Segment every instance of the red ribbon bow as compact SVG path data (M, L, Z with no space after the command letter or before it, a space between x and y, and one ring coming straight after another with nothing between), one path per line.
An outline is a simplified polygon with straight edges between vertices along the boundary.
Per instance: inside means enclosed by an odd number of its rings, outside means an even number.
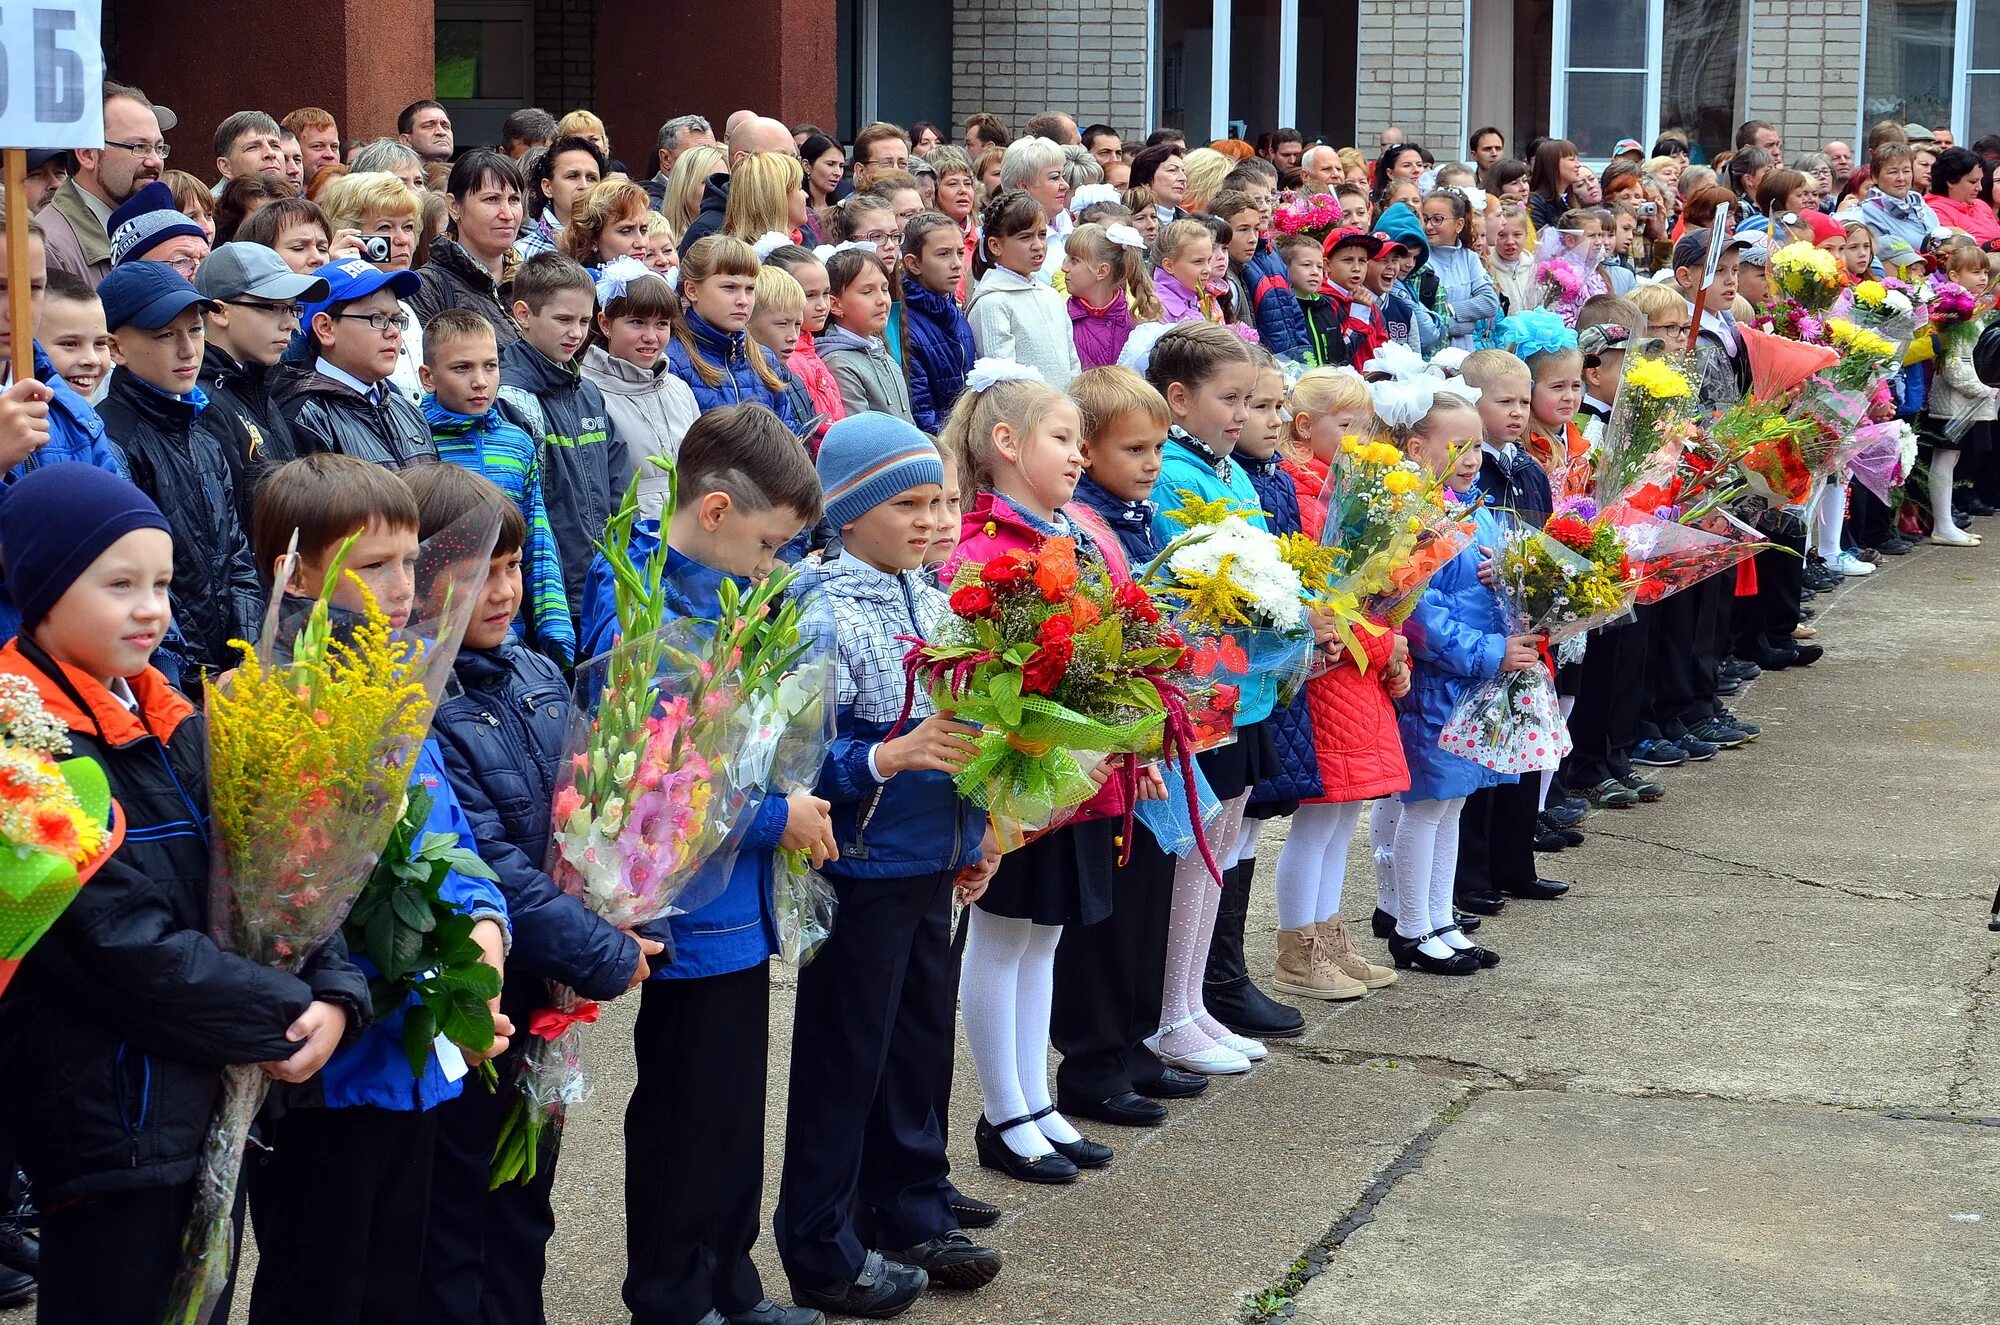
M528 1024L530 1034L544 1040L553 1040L573 1026L592 1024L598 1020L600 1009L599 1004L593 1001L585 1001L568 1010L553 1008L542 1009L531 1014Z

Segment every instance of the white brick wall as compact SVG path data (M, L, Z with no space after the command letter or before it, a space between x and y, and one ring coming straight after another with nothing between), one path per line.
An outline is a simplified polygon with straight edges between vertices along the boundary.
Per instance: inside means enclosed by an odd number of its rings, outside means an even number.
M1401 126L1408 140L1430 147L1442 161L1457 154L1462 125L1465 0L1361 0L1359 7L1359 80L1356 90L1355 138L1366 152L1373 153L1380 131L1391 122Z
M1759 38L1752 48L1747 79L1749 118L1767 119L1779 127L1787 156L1816 149L1829 140L1853 141L1859 114L1864 0L1757 0L1754 20Z
M1146 102L1148 0L954 0L952 113L955 128L980 110L995 113L1017 133L1031 116L1051 108L1073 114L1079 126L1099 121L1117 128L1129 143L1141 142L1150 127Z

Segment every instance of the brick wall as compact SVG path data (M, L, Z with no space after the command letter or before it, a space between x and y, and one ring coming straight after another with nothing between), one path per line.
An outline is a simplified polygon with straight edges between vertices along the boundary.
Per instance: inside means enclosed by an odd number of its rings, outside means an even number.
M1753 17L1753 36L1747 81L1749 118L1767 119L1779 127L1787 155L1816 149L1834 138L1852 143L1859 114L1861 47L1864 0L1757 0Z
M997 114L1016 132L1032 115L1051 108L1073 113L1079 125L1102 121L1119 129L1128 141L1142 141L1147 125L1147 0L955 0L952 45L952 116L955 127L980 110Z
M594 47L596 0L536 0L534 19L534 102L559 118L572 109L595 107Z
M1372 153L1381 130L1392 122L1404 129L1407 140L1432 147L1442 161L1456 155L1462 131L1465 0L1359 0L1359 80L1356 89L1355 141Z

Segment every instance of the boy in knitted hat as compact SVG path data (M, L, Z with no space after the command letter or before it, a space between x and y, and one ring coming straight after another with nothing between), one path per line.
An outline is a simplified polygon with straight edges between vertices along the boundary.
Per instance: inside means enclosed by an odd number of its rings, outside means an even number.
M867 411L830 426L816 460L829 523L839 531L840 548L825 559L819 585L835 622L837 730L816 791L830 803L840 858L823 867L839 898L841 922L800 976L794 1025L784 1169L774 1231L796 1302L839 1314L885 1318L906 1308L931 1280L966 1289L988 1282L999 1269L998 1253L970 1242L950 1207L949 1167L932 1102L934 1084L954 1053L955 983L949 951L953 885L967 902L980 894L999 859L983 857L984 814L959 798L951 778L973 755L976 729L937 712L919 689L905 723L904 637L932 637L950 608L923 565L928 544L944 514L944 469L934 444L905 419Z
M0 506L0 553L22 614L22 635L0 651L0 673L25 680L67 732L73 755L95 760L125 817L123 841L17 970L0 1023L0 1052L9 1068L6 1115L42 1207L40 1312L47 1321L156 1321L165 1313L203 1144L226 1064L256 1064L277 1081L300 1083L316 1074L343 1038L370 1020L369 986L337 936L293 975L222 951L209 936L209 840L188 797L206 783L205 742L191 705L149 664L168 627L175 551L166 516L133 484L86 464L35 469L14 482Z

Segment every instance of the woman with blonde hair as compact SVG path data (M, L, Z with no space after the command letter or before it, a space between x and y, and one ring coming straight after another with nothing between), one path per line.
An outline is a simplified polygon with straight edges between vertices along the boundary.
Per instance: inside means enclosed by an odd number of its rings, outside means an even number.
M411 269L422 222L422 204L418 194L393 173L375 172L351 172L330 185L319 200L331 226L338 247L344 232L354 232L364 241L375 236L387 239L387 255L372 263L384 272ZM391 386L420 408L425 392L417 372L422 356L422 329L408 300L401 300L400 308L407 321L401 338L396 367L388 379Z
M602 120L588 109L578 109L565 114L558 123L557 137L575 136L593 142L608 161L612 155L605 126Z
M698 144L685 150L676 161L665 188L660 210L678 234L684 235L699 212L704 190L710 176L724 171L727 159L722 148L714 144Z
M733 168L720 232L754 245L767 234L780 234L791 240L806 221L807 200L801 163L797 157L788 153L762 152L749 154Z
M1187 180L1187 188L1180 205L1188 212L1198 212L1204 210L1211 199L1221 190L1222 183L1236 163L1223 153L1203 146L1186 153L1183 162Z
M643 188L627 179L617 178L597 182L573 204L571 216L558 236L558 250L594 271L617 257L632 255L644 246L650 202Z

